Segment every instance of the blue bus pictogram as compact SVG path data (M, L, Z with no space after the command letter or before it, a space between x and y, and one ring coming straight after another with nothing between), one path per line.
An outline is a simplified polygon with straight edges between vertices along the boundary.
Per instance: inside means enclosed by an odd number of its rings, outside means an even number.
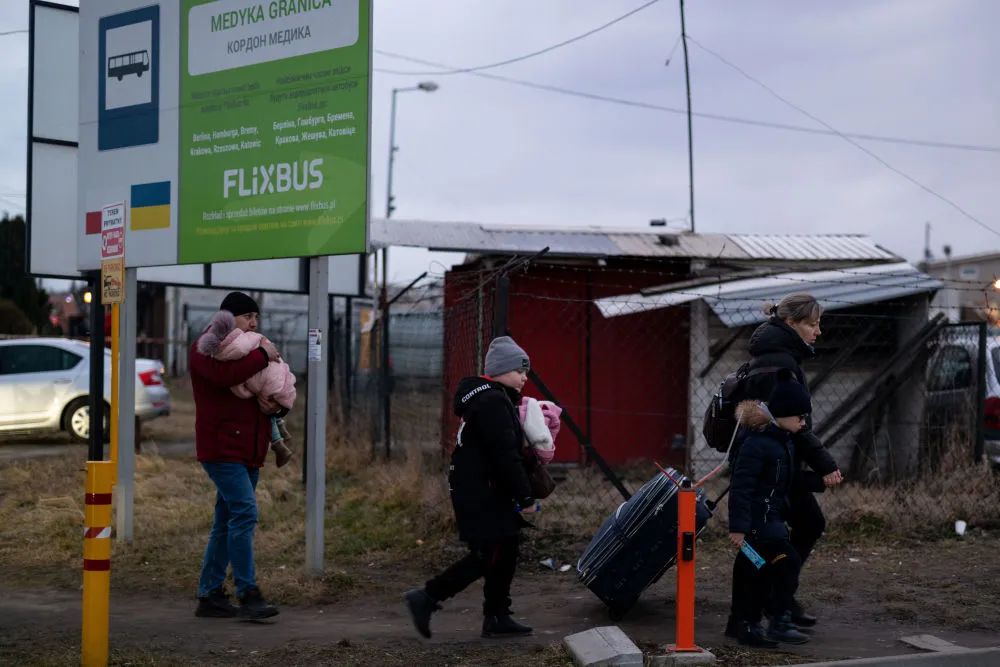
M149 61L149 53L146 49L109 57L107 60L107 76L110 78L117 78L120 82L125 75L134 74L141 78L143 73L149 70L150 66Z

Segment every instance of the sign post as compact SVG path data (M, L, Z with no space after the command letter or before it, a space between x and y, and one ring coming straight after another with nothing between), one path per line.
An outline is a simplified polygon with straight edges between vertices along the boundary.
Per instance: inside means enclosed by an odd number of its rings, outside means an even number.
M119 441L120 333L120 306L125 300L125 245L126 207L123 202L102 207L101 218L101 302L112 306L111 384L110 435L111 445L109 461L88 461L85 499L87 511L85 515L82 641L82 663L85 667L106 665L108 660L110 595L110 546L113 490L116 479ZM91 353L103 360L103 345L96 346L92 338Z

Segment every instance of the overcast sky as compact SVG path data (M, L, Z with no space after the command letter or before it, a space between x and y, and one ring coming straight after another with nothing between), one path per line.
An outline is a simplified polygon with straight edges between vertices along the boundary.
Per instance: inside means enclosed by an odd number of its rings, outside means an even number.
M546 92L468 75L394 75L376 72L373 83L372 209L375 216L384 214L390 90L430 79L441 85L435 93L412 92L400 95L397 118L396 217L563 226L593 225L644 228L652 218L684 219L688 208L687 143L685 115ZM989 0L849 0L833 3L789 1L727 2L707 0L687 3L688 35L840 131L1000 148L1000 87L994 70L1000 58L1000 3ZM922 257L925 222L931 222L934 253L948 242L957 255L999 249L999 237L839 137L807 134L694 118L694 151L697 231L756 233L862 233L913 261ZM540 49L590 30L645 3L641 0L375 0L375 48L462 67L486 64ZM677 2L662 0L609 28L561 49L487 72L497 75L672 108L685 106L682 49L665 65L681 31ZM999 153L858 141L866 148L992 228L1000 230L997 210ZM0 210L24 209L27 61L27 34L1 36L0 82L4 103L0 108ZM821 128L691 42L692 99L694 111ZM0 1L0 32L27 27L27 1ZM393 274L400 280L428 267L429 255L397 252ZM433 68L376 54L375 68L425 72Z

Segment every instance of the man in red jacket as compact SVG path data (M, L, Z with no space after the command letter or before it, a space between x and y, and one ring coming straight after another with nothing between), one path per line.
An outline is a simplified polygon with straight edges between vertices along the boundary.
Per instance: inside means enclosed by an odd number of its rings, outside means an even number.
M213 525L204 557L198 588L198 605L195 614L201 617L241 617L251 619L267 618L279 614L278 609L265 600L256 584L253 543L258 516L255 491L260 469L267 453L271 432L270 416L262 413L255 398L240 399L230 388L244 382L280 356L273 344L265 338L261 347L240 360L220 361L199 352L195 340L189 351L189 363L196 414L196 440L197 458L217 488ZM248 332L257 330L259 309L252 297L240 292L232 292L225 297L219 309L233 313L238 328ZM223 586L230 563L240 605L236 607L230 601Z

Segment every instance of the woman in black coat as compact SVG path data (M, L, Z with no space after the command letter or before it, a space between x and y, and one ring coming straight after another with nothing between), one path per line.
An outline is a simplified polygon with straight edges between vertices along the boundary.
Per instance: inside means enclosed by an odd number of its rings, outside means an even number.
M449 472L449 487L460 538L470 549L466 556L426 583L424 588L411 590L404 597L418 632L425 637L431 637L429 622L432 613L441 608L439 602L452 597L480 578L484 578L483 637L524 636L533 630L512 620L510 588L516 568L520 527L525 524L520 514L536 511L525 465L536 465L534 458L523 459L521 453L524 436L516 406L529 368L529 356L508 336L492 340L485 361L485 376L464 378L459 383L454 400L454 411L462 420Z
M765 309L770 318L756 329L750 338L749 348L752 358L749 370L766 369L788 369L803 387L809 387L801 363L815 355L813 346L821 333L820 322L822 308L814 297L808 294L795 294L784 297L778 304L768 304ZM790 529L790 541L804 564L816 543L825 531L826 520L813 494L840 483L843 478L836 462L813 431L810 417L804 429L793 436L796 470L789 493L789 509L786 519ZM745 388L745 398L767 400L775 385L776 373L764 372L748 376ZM810 626L816 623L816 618L806 613L796 600L792 609L792 619L797 625ZM811 471L802 470L801 463L805 463Z

